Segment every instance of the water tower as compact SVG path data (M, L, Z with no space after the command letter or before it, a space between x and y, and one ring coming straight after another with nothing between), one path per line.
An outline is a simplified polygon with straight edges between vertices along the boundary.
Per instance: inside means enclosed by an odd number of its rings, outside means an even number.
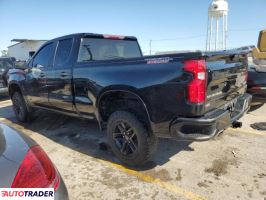
M206 47L206 51L217 50L222 50L226 49L227 41L227 30L228 22L227 24L228 16L228 2L225 0L213 0L209 7L208 12L208 23L207 34Z

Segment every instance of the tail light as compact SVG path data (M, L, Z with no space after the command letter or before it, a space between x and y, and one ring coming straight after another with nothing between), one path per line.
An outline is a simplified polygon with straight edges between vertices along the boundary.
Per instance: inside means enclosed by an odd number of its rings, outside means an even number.
M251 89L251 91L255 93L256 92L258 92L262 90L262 87L258 86L252 86Z
M188 60L184 62L184 66L183 70L192 74L193 76L193 80L188 84L187 93L187 100L191 103L204 103L206 98L206 65L205 60Z
M53 165L51 161L47 155L42 149L40 146L34 146L30 148L30 149L27 153L19 168L11 187L14 188L47 188L52 187L56 190L58 188L60 180L59 175L57 171Z

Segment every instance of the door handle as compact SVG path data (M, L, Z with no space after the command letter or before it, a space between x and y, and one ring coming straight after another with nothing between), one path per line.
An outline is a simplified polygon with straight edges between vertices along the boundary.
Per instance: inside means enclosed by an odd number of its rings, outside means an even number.
M40 64L37 64L36 67L37 69L41 69L45 67L44 66Z
M66 72L61 72L60 74L61 78L62 76L63 78L68 76L68 73Z
M43 78L45 77L45 73L40 73L40 77Z

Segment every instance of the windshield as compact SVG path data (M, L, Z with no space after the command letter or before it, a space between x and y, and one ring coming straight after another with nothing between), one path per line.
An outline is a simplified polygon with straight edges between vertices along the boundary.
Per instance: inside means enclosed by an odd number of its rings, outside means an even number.
M0 60L0 69L8 69L12 67L13 67L12 61L8 60Z
M141 53L137 41L125 40L101 39L103 38L83 38L82 37L79 51L78 62L83 62L96 60L100 60L119 59L128 58L141 57Z

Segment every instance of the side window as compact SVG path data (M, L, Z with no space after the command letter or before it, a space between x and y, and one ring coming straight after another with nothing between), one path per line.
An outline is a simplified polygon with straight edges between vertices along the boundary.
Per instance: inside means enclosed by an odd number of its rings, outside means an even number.
M53 53L53 43L51 43L47 45L42 48L37 54L34 58L33 61L33 67L34 67L38 64L43 66L44 67L48 67L49 62L51 57Z
M54 65L58 67L61 67L65 65L63 64L66 64L70 55L71 50L72 46L72 39L67 39L63 40L60 40L58 45L56 54L55 58L55 62Z
M79 51L78 58L78 62L84 62L93 60L93 58L90 45L85 44L85 42L83 38L82 37Z

